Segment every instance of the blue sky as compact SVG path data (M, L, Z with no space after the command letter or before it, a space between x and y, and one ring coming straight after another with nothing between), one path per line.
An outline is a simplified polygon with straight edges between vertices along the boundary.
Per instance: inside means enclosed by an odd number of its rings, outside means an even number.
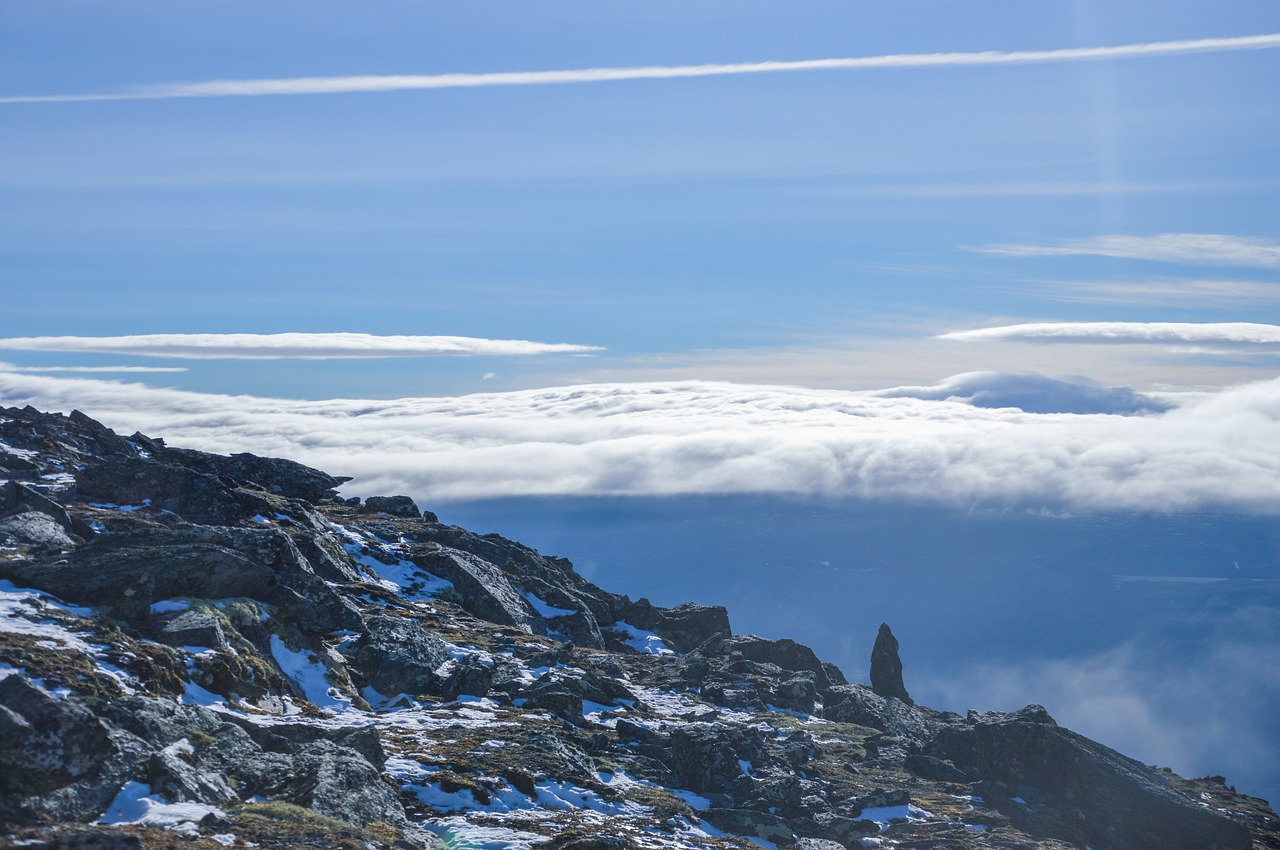
M1276 245L1279 49L1042 64L831 70L621 82L312 95L1 104L0 216L6 236L0 279L9 293L0 336L319 332L467 336L604 346L598 355L303 362L164 361L191 371L134 378L197 390L311 397L433 395L606 380L709 378L861 389L938 381L957 371L1008 367L1010 354L930 343L938 332L1028 321L1275 322L1277 266L1076 255L1014 256L983 251L989 245L1050 245L1111 235L1216 234ZM1280 11L1271 3L1204 4L1075 3L643 4L324 4L113 5L50 3L0 6L0 96L105 94L171 83L321 76L466 73L794 60L946 52L1046 50L1256 35L1280 31ZM1145 386L1218 384L1273 375L1276 356L1162 357L1147 348L1122 368L1113 352L1035 348L1018 368ZM22 366L153 364L134 358L0 350L0 359Z

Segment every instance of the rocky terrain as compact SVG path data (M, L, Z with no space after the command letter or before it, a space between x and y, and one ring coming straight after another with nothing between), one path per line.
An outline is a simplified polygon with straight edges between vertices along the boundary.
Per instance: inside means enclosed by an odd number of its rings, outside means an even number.
M884 626L871 650L870 686L849 683L844 673L793 641L734 634L726 610L689 603L668 609L608 592L581 578L569 563L505 539L443 524L404 496L343 500L335 491L346 481L288 460L187 451L139 434L123 438L81 413L48 414L28 409L0 409L0 844L38 848L327 848L621 850L625 848L1092 848L1096 850L1240 850L1280 847L1280 823L1267 803L1237 793L1220 777L1188 779L1140 763L1057 725L1043 708L955 715L913 704L905 685L896 639Z

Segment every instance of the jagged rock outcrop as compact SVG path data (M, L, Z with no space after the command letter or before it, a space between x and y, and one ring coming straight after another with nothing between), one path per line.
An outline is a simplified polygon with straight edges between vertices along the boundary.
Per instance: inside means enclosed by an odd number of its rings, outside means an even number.
M871 686L848 683L842 672L796 641L732 633L725 608L689 603L667 608L599 589L569 563L501 537L443 524L407 497L336 498L341 479L284 459L216 455L171 447L139 433L124 439L82 413L58 416L27 408L0 412L0 576L0 826L3 842L65 850L168 848L175 827L199 847L250 844L272 850L314 847L417 850L482 843L568 850L755 848L760 840L803 850L900 847L1179 850L1280 847L1280 824L1265 803L1238 794L1218 778L1189 780L1149 768L1056 725L1042 709L960 716L913 705L903 685L897 642L885 625L872 652ZM121 827L86 826L109 814Z
M896 698L909 705L913 704L903 682L903 667L900 659L898 642L887 624L881 623L872 651L870 674L872 690L880 696Z

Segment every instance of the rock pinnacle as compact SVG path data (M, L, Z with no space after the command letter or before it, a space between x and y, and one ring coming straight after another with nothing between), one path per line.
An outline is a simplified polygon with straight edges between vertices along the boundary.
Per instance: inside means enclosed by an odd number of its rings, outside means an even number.
M899 644L887 624L881 623L871 656L870 676L872 689L876 694L886 697L895 697L910 705L914 704L904 685L902 675L902 663L899 656Z

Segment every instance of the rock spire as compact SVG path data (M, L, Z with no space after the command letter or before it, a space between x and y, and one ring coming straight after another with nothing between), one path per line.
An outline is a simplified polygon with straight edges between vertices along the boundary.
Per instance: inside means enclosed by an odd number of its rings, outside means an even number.
M899 644L888 625L882 622L871 655L870 678L873 691L880 696L897 698L910 705L914 704L904 685L902 675L902 663L899 656Z

